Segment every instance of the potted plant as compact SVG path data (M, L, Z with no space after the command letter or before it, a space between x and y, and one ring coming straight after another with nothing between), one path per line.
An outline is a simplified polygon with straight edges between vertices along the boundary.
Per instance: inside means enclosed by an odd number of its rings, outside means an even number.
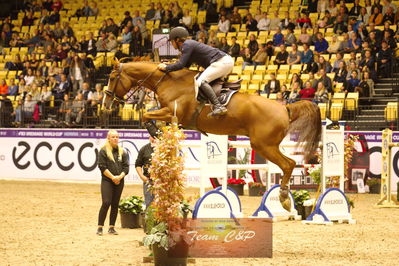
M321 181L321 166L319 165L315 165L317 166L310 167L308 168L308 172L309 174L312 178L314 183L318 185L320 185Z
M249 192L249 196L262 196L265 191L265 186L263 186L263 184L255 182L249 182L248 185Z
M371 194L380 194L381 188L381 184L380 179L376 178L368 178L366 182L366 183L369 187L369 190Z
M244 185L247 183L242 179L238 178L238 179L233 178L229 178L227 182L228 187L232 188L237 194L238 195L244 195Z
M350 207L350 208L354 208L355 207L354 202L354 200L353 200L346 195L345 196L346 198Z
M142 198L143 197L136 196L132 196L120 200L119 207L120 214L121 220L121 227L124 228L136 228L141 227L142 223L141 216L142 218L142 214L144 211L144 202Z
M153 185L151 190L154 195L154 200L149 211L145 217L153 219L146 219L146 230L148 234L143 239L144 245L152 249L155 265L186 265L188 253L188 234L184 233L185 224L188 220L182 218L188 215L189 209L188 203L184 202L184 191L185 175L183 174L184 166L184 156L180 156L179 151L181 147L180 141L184 140L184 135L175 122L162 128L162 135L154 142L154 152L152 158L152 164L149 170Z
M308 191L306 190L300 190L298 191L294 191L292 192L295 204L295 206L298 212L298 214L302 216L302 219L306 219L307 218L304 205L304 202L310 199L310 196ZM311 210L312 206L306 206L308 208L310 207ZM310 213L309 210L308 213Z

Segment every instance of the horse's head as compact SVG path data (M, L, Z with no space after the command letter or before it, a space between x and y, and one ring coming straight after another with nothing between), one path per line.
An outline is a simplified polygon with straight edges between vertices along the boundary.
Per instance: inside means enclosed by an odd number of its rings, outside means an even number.
M131 88L135 86L134 84L134 80L125 73L122 68L123 65L116 59L114 66L114 68L110 74L108 83L108 87L105 91L105 96L103 99L103 108L110 111L113 107L121 102L124 102L124 96L129 92Z

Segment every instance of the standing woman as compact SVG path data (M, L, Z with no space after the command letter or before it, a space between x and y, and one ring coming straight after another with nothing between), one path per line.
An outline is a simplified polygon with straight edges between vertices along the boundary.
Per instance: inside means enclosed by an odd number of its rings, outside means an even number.
M118 210L118 206L124 185L124 177L129 173L129 161L128 156L121 146L118 145L119 137L118 132L114 130L110 130L107 135L107 140L105 144L101 149L99 153L98 165L102 176L101 185L102 205L99 212L97 235L103 235L103 227L109 207L111 206L109 228L108 233L116 235L118 234L114 228Z

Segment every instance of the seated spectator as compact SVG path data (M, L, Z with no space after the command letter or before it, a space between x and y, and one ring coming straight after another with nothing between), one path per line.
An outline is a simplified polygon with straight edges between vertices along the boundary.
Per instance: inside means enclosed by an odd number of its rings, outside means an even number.
M315 43L314 42L315 49L315 53L321 54L326 53L329 46L328 42L325 39L322 34L323 33L319 33L321 32L317 33L317 39Z
M280 26L281 20L280 22L279 13L278 11L275 11L274 16L275 17L271 19L269 27L270 30L276 30L281 29Z
M373 10L373 12L371 16L370 15L369 23L372 23L378 26L381 25L382 25L383 21L383 15L381 13L379 8L378 7L374 7Z
M310 19L307 13L301 13L301 17L296 20L297 25L301 28L305 27L308 28L312 28L312 24Z
M349 51L354 51L356 52L360 50L361 48L362 41L361 40L356 32L353 32L351 36L351 38L348 43Z
M115 36L112 34L110 34L108 38L109 42L108 40L106 47L108 52L117 52L119 44L118 43Z
M276 93L280 91L280 81L278 80L276 80L276 76L275 73L272 73L270 74L271 78L265 86L264 89L264 94L265 92L268 96L271 93Z
M124 14L124 19L119 23L121 24L119 24L122 29L127 26L127 25L129 21L132 22L132 16L131 18L130 13L129 11L125 11Z
M281 29L287 29L289 28L294 29L296 24L292 23L292 19L291 19L288 11L286 11L283 19L281 19L280 24L281 25L279 25Z
M234 35L231 39L231 43L232 43L229 49L228 54L232 56L233 57L238 57L240 55L240 51L241 49L239 44L235 42L237 41L237 39Z
M241 24L242 19L240 13L239 15L239 11L238 7L235 6L233 9L233 13L231 15L230 20L232 24Z
M326 0L319 0L317 4L317 12L320 13L324 13L326 12L328 7L328 2L330 1Z
M311 86L311 87L316 88L317 88L317 84L319 83L317 79L315 77L313 72L309 72L309 79L305 82L310 82Z
M230 47L227 42L227 40L224 36L222 39L221 37L221 41L218 48L222 51L226 53L229 53Z
M245 21L247 31L256 31L258 30L257 26L258 22L254 19L250 13L249 13L246 18L246 23Z
M336 59L333 63L332 67L332 71L335 72L340 68L339 65L340 62L344 62L343 58L343 54L341 53L337 53L336 55Z
M153 20L154 17L156 12L154 3L150 3L149 5L149 9L146 11L145 20Z
M377 72L379 77L383 77L386 78L391 77L392 71L392 62L393 52L391 48L389 48L388 44L384 39L381 43L381 48L379 52L378 51L377 64Z
M75 99L74 99L70 108L66 113L66 115L65 120L68 126L72 126L81 123L85 110L85 105L86 103L81 93L78 93Z
M292 88L296 82L299 83L300 90L303 86L303 82L300 78L300 76L296 73L295 72L292 76L290 83L290 88Z
M226 33L230 31L230 22L225 16L221 16L219 21L218 24L218 31L221 32Z
M218 40L217 35L215 31L211 30L209 30L209 35L207 44L212 46L213 44L216 48L219 44L219 38Z
M135 26L132 33L132 39L130 43L129 51L130 55L135 56L141 56L142 54L142 35L140 30L138 26Z
M185 27L190 31L190 33L193 25L193 18L190 14L190 10L188 9L187 8L184 12L184 14L181 20L182 27L183 26Z
M285 37L285 44L288 46L292 46L290 45L296 44L297 41L293 31L294 30L290 28L286 30L288 31L288 32Z
M352 70L351 75L350 79L346 82L347 86L345 92L352 92L359 91L359 89L358 87L360 83L360 80L358 78L358 73L357 71L353 71Z
M287 102L285 98L284 97L282 92L277 92L276 95L276 102L277 102L283 105L286 105Z
M390 36L393 36L391 35L391 31L387 30L386 29L383 33L383 38L382 40L386 41L388 45L388 46L390 49L395 50L397 48L397 44L394 38Z
M15 83L15 79L11 77L10 82L8 89L8 95L12 96L16 96L19 95L19 86Z
M30 69L27 69L27 73L24 77L24 79L26 83L26 85L30 85L34 82L35 78L32 68L28 68Z
M332 40L332 41L329 45L328 50L327 48L327 52L331 54L335 54L339 52L340 51L341 43L338 39L337 35L333 35Z
M32 11L29 11L23 18L22 22L22 26L32 26L34 25L34 21L37 19L34 15Z
M72 87L71 83L67 80L67 76L65 74L61 74L61 81L59 82L56 81L54 77L51 77L50 80L50 87L54 96L55 100L61 101L60 100L64 99L64 95L70 93L68 92L72 91Z
M270 60L273 55L274 57L274 50L273 43L272 41L268 41L266 44L266 53L268 58L267 61L269 61Z
M130 44L131 40L132 40L132 36L131 32L130 32L128 27L124 27L122 34L122 39L121 43L124 44Z
M90 7L91 11L89 15L90 16L98 16L99 14L99 9L96 2L92 1L94 2L91 2Z
M343 18L340 14L339 16L337 16L333 31L334 33L338 35L342 35L342 34L347 32L347 26L346 22L344 22Z
M172 12L172 16L170 20L169 19L169 24L171 28L175 27L180 25L180 21L182 17L182 14L178 8L174 7L173 6ZM141 22L142 25L144 25L146 24Z
M319 71L320 79L318 81L323 83L324 86L327 90L327 92L332 93L333 93L332 83L331 79L327 76L325 71L324 69L320 69Z
M9 88L7 84L5 79L0 79L0 95L9 95Z
M336 75L335 73L334 80L332 80L336 83L346 83L346 79L347 79L348 72L346 68L346 64L343 60L339 62L339 67L335 71Z
M107 45L109 41L107 38L107 36L105 32L102 32L100 37L99 37L97 42L96 45L96 50L99 52L105 52L109 51L107 49Z
M304 44L303 45L303 50L301 53L301 61L299 61L303 64L306 64L306 68L305 72L309 72L311 68L311 63L312 63L314 59L313 58L314 55L312 50L309 49L309 45L306 43Z
M246 49L245 47L243 54L242 52L243 61L242 68L244 71L245 67L245 66L252 65L253 65L252 56L250 49L248 47Z
M91 93L90 87L89 83L85 82L84 82L81 89L78 92L78 94L82 94L83 95L83 99L86 101L88 101L90 93Z
M317 40L317 35L320 31L319 32L319 27L317 26L316 25L313 29L312 36L311 34L310 44L314 44Z
M208 31L206 29L206 25L207 24L203 23L199 25L199 29L196 34L196 40L198 41L201 33L202 35L203 33L203 35L205 38L206 40L208 37Z
M74 34L73 29L70 27L68 22L64 21L63 24L62 28L63 34L63 36L72 37Z
M311 37L307 32L307 28L302 28L301 31L301 33L298 38L298 44L305 44L305 43L309 45L310 45L311 41Z
M362 89L361 94L364 97L370 97L375 95L374 86L374 82L372 78L371 77L369 72L363 72L363 75L361 83L359 85L360 88ZM366 82L367 84L367 85L365 84Z
M292 51L290 52L289 53L287 60L287 62L289 65L298 64L301 62L301 53L298 51L297 46L295 43L293 44L292 45Z
M372 78L376 78L375 67L375 61L371 53L371 50L366 50L365 53L365 57L360 61L359 66L362 72L367 72Z
M138 26L138 21L142 22L140 23L143 24L145 25L145 19L141 16L140 15L140 11L138 10L137 9L134 13L134 17L132 19L133 26Z
M307 99L310 100L314 98L315 93L315 89L312 87L310 82L306 82L305 85L305 87L299 91L299 98L303 99Z
M343 36L344 40L340 43L339 52L345 53L349 53L350 52L349 41L350 43L349 36L346 32L344 35L343 33Z
M360 13L357 19L359 21L363 22L365 26L369 24L370 15L368 13L366 8L364 7L362 7L360 11Z
M317 85L317 89L314 95L314 102L318 104L319 103L327 103L328 101L328 93L322 82L318 82Z
M324 57L323 56L319 56L318 60L317 64L318 62L318 68L319 70L323 68L326 73L330 73L332 71L332 67L329 61L326 61Z
M107 25L105 29L105 32L109 37L112 33L115 37L118 36L119 32L119 28L114 22L112 18L108 18L107 21Z
M280 51L277 53L276 58L274 62L274 64L278 65L287 64L288 53L284 44L281 44L280 47Z
M357 73L358 78L360 75L360 71L355 61L354 61L349 62L348 60L347 67L348 65L347 69L348 71L347 78L345 79L349 80L351 77L351 75L352 71L356 71Z
M287 89L286 85L282 85L280 91L282 94L283 99L286 101L288 101L290 94L291 93L290 90Z
M290 89L290 93L288 99L288 103L292 103L296 101L299 97L299 93L301 89L301 88L299 84L299 82L294 82L291 88Z
M252 34L249 36L250 40L248 44L248 45L249 50L250 48L251 56L254 56L258 50L259 49L259 45L257 41L256 36L253 34Z
M268 31L270 29L270 25L271 21L267 16L267 12L263 12L262 15L261 19L258 22L257 27L259 31Z
M273 45L276 47L282 45L280 44L284 44L284 36L281 32L281 29L279 28L277 28L277 32L273 35Z
M37 102L32 99L32 96L29 92L26 96L26 98L21 107L22 108L17 108L15 111L15 121L16 123L20 123L24 121L25 119L29 120L33 119L33 114L35 110L35 106L37 105Z
M101 104L104 96L103 88L101 83L97 83L95 87L95 91L94 92L90 92L88 96L88 100L91 104L93 106L99 104Z
M265 65L267 58L266 48L266 44L261 44L261 45L257 52L253 57L252 59L253 63L255 66L260 65Z

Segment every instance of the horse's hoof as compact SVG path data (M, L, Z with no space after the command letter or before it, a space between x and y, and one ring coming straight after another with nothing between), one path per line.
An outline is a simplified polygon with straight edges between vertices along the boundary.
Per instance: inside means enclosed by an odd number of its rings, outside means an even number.
M289 192L287 187L285 188L281 187L280 190L279 199L281 204L284 209L290 212L291 210L291 200L289 196L288 195Z

